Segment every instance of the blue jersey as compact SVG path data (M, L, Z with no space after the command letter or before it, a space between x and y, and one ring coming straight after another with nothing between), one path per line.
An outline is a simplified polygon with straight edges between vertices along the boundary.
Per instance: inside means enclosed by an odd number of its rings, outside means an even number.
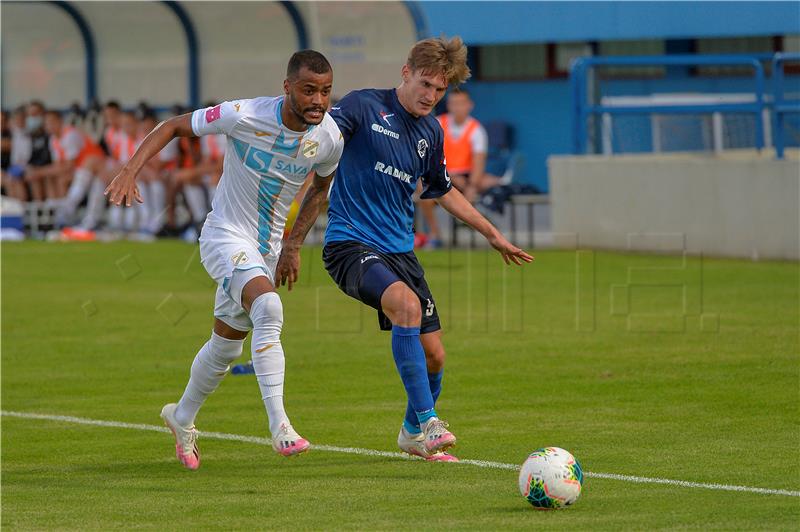
M345 144L330 194L329 219L324 242L356 241L386 253L405 253L413 250L413 235L414 207L412 196L416 189L418 180L422 178L424 199L440 197L450 190L451 184L445 168L443 140L443 131L434 116L415 117L406 111L399 102L395 89L365 89L348 93L330 112L343 136Z

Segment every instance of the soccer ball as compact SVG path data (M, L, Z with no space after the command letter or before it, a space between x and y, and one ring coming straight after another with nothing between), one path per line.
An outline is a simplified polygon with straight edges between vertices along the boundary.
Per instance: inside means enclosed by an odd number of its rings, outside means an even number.
M555 447L546 447L532 452L522 466L519 477L519 486L520 492L536 509L557 509L571 505L577 500L581 492L583 481L583 474L581 466L571 453L563 449Z

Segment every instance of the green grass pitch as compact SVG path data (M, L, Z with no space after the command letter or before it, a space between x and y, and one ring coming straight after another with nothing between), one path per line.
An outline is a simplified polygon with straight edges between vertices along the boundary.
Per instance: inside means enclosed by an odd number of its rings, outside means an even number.
M536 448L553 444L571 450L589 473L577 505L560 512L537 512L518 495L516 471L317 450L295 459L283 459L261 444L200 438L203 465L197 473L183 470L175 459L171 436L160 432L2 416L2 527L7 530L210 529L483 529L793 529L800 520L800 436L798 326L798 264L565 251L542 251L526 268L507 268L492 251L420 252L443 321L448 358L439 410L460 440L454 451L460 458L519 464ZM209 336L214 286L200 265L196 247L177 243L50 244L30 242L2 245L2 411L59 415L157 426L161 406L180 397L195 352ZM315 444L393 451L404 408L404 392L393 365L388 334L377 330L375 313L340 293L323 271L320 248L305 249L300 285L290 293L281 289L285 310L284 344L287 357L286 407L297 429ZM207 402L196 421L200 430L266 437L266 418L253 377L229 375ZM608 479L593 472L790 491L783 495Z

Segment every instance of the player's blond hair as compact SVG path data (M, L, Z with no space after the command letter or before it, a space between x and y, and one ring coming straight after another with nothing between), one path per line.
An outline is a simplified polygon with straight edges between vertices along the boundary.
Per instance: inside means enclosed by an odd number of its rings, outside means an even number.
M463 83L472 75L467 64L467 48L460 36L455 36L449 39L442 37L424 39L416 43L410 51L407 60L407 64L412 71L420 70L424 73L437 75L443 74L449 85Z

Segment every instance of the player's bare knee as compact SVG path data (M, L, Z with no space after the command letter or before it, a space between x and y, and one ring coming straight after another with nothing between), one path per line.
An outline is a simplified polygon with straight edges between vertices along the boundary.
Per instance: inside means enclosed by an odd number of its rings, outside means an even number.
M384 312L395 325L406 327L418 327L421 322L421 309L418 297L409 289L404 285L400 285L402 288L395 289L393 294L382 303Z

